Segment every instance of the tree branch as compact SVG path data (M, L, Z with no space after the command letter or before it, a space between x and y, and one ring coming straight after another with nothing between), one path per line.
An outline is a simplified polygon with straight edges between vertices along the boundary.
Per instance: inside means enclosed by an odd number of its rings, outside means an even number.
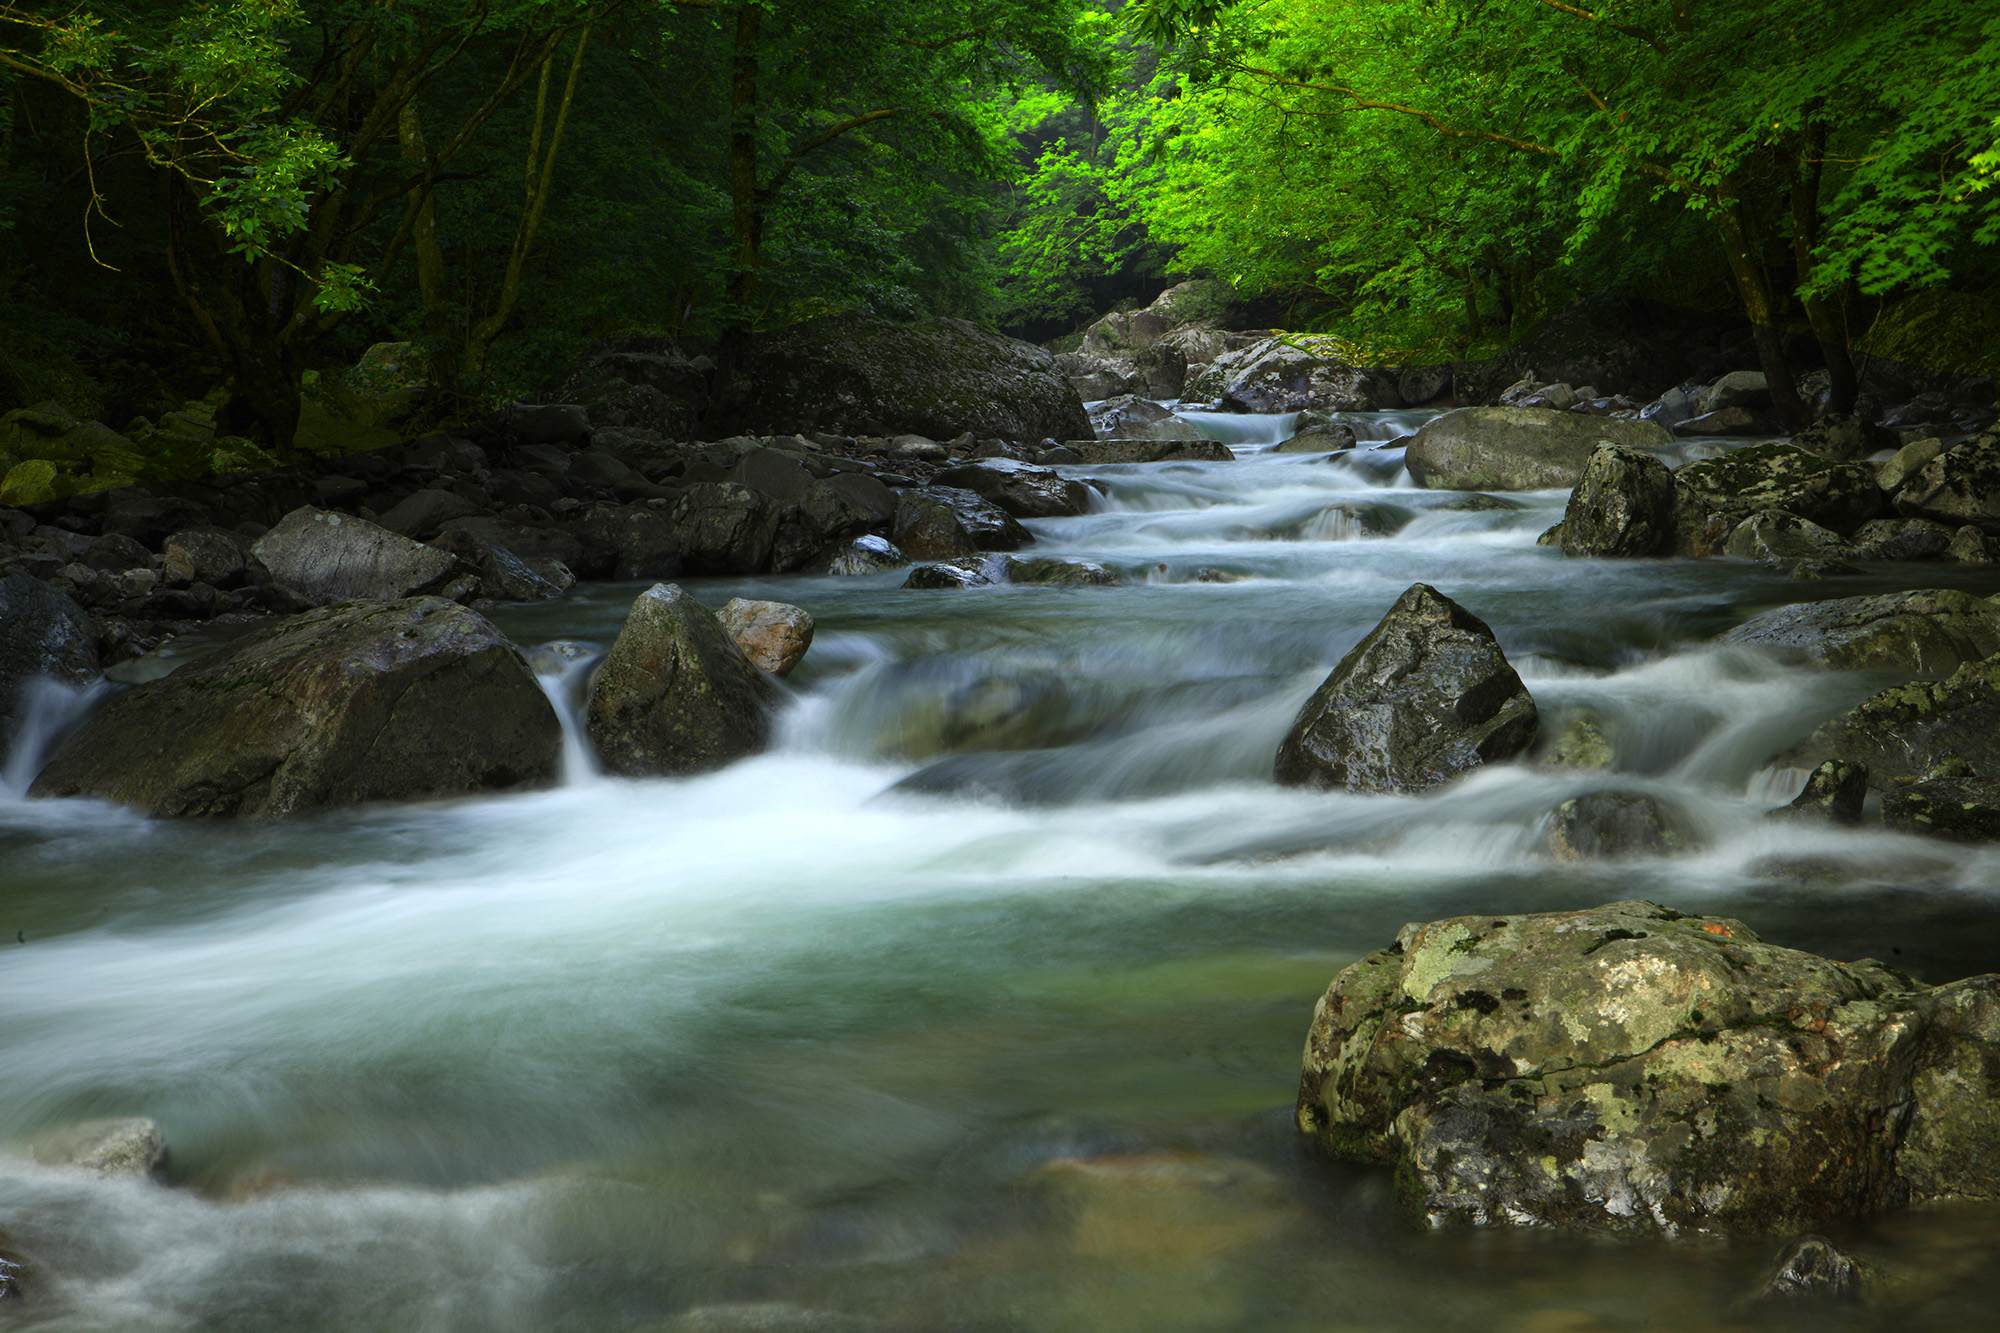
M1589 22L1602 23L1621 33L1644 43L1661 55L1667 54L1667 48L1663 42L1646 29L1606 19L1601 15L1558 0L1538 0L1545 6Z

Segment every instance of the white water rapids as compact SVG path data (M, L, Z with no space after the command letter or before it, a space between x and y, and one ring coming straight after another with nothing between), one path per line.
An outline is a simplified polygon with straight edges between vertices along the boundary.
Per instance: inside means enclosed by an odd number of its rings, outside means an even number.
M1362 420L1374 448L1338 459L1269 453L1288 421L1232 418L1238 462L1064 469L1104 483L1104 505L1084 517L1032 523L1037 553L1097 560L1131 577L1123 588L902 591L903 574L693 582L705 603L762 595L804 605L820 623L773 752L689 781L608 781L572 746L566 786L537 794L240 825L154 825L97 803L22 801L28 757L9 767L0 815L0 1140L93 1116L150 1115L171 1143L175 1187L92 1180L0 1152L0 1236L35 1263L21 1328L136 1330L817 1328L1141 1330L1506 1327L1519 1310L1594 1310L1598 1328L1731 1326L1726 1298L1764 1256L1409 1235L1396 1225L1382 1178L1301 1156L1287 1120L1311 1004L1337 970L1414 920L1644 898L1745 917L1768 938L1845 957L1881 954L1933 981L2000 967L1993 852L1764 820L1804 776L1768 768L1768 756L1885 682L1788 668L1706 642L1749 612L1784 601L1945 582L1993 593L1997 576L1932 564L1807 585L1734 561L1569 561L1534 541L1561 514L1562 493L1482 498L1412 489L1393 442L1421 413ZM1427 581L1491 623L1552 727L1582 709L1598 718L1617 755L1609 774L1501 765L1423 799L1278 790L1271 757L1298 705L1406 587ZM1051 1218L1034 1185L1042 1163L1079 1154L1165 1151L1255 1162L1277 1194L1239 1214L1127 1212L1089 1232ZM1547 815L1562 799L1608 785L1660 794L1701 834L1703 849L1661 861L1560 865L1540 849ZM495 616L518 642L608 645L639 585L604 585ZM573 709L588 655L538 657L552 698ZM51 695L36 746L69 716Z

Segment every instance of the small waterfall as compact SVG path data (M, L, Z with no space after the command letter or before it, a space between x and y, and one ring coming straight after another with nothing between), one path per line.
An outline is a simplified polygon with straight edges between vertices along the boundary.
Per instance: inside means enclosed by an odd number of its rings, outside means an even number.
M93 711L110 686L101 679L79 687L44 677L27 683L15 714L16 729L12 746L0 767L0 799L23 799L35 778L62 740Z
M585 733L583 716L588 700L590 680L604 653L598 646L574 640L558 640L540 645L528 652L528 660L545 695L550 699L561 725L563 739L562 780L565 786L589 785L603 778L602 769Z
M1236 447L1254 448L1274 446L1290 438L1295 432L1300 413L1261 414L1191 411L1180 411L1175 414L1182 420L1202 431L1205 437Z

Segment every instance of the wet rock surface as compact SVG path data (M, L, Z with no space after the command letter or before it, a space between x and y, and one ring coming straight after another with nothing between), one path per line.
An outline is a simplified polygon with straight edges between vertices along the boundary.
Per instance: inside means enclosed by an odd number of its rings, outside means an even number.
M1991 1197L2000 1190L1991 1075L1979 1061L2000 1014L2000 978L1980 977L1929 989L1874 961L1845 964L1767 944L1736 919L1682 914L1647 902L1624 902L1584 911L1458 918L1404 927L1395 944L1342 972L1320 1003L1308 1037L1298 1109L1299 1127L1338 1155L1395 1162L1404 1205L1434 1225L1545 1225L1614 1233L1770 1232L1940 1197Z
M1565 556L1654 556L1666 553L1673 543L1674 485L1672 472L1657 458L1640 450L1614 445L1601 445L1590 456L1570 497L1561 526L1561 546Z
M483 616L435 597L335 605L254 631L215 654L116 698L66 742L35 781L36 796L98 796L162 817L285 815L374 801L411 800L547 785L555 779L561 744L559 720L517 651Z
M587 708L588 736L609 772L633 777L704 772L765 748L778 689L744 653L715 615L675 584L655 585L638 597L599 671Z
M58 1129L37 1138L32 1145L35 1161L45 1165L82 1169L106 1179L164 1179L168 1163L168 1148L160 1125L146 1118L97 1119Z
M25 693L36 679L49 678L74 687L84 684L98 675L97 630L76 601L41 581L16 571L0 578L0 756L10 752L19 730Z
M1032 543L1033 537L1013 516L972 491L948 486L934 486L906 491L898 504L892 537L896 546L914 559L947 559L983 551L1011 551Z
M308 507L293 511L253 544L252 552L277 584L318 607L342 600L393 600L443 590L462 570L456 557L356 517Z
M1595 452L1604 444L1629 448L1669 446L1672 436L1651 422L1609 420L1539 407L1460 408L1427 422L1407 446L1407 466L1419 485L1434 489L1516 491L1576 487Z
M1722 635L1721 642L1764 647L1831 669L1903 671L1940 675L2000 653L2000 605L1953 589L1923 589L1914 591L1791 605L1760 614Z
M735 598L724 606L716 616L746 657L761 669L779 677L787 675L804 657L810 646L814 631L814 621L811 615L800 607L778 602Z
M1838 463L1792 444L1761 444L1691 463L1677 470L1677 553L1688 555L1718 554L1737 524L1758 511L1783 510L1846 537L1882 512L1883 500L1872 467L1864 463Z
M1779 757L1780 762L1809 767L1833 759L1866 765L1872 785L1878 789L1919 780L1949 761L1965 762L1978 772L2000 773L2000 658L1963 665L1944 681L1920 681L1884 690L1824 725Z
M1335 668L1301 710L1278 750L1274 775L1281 784L1379 792L1421 792L1484 764L1513 758L1533 746L1538 723L1535 705L1485 623L1434 589L1420 583L1407 590L1378 625Z

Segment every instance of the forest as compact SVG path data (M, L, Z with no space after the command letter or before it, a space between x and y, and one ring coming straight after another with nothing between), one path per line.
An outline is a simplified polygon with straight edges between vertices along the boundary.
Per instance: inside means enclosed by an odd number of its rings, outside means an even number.
M397 4L220 0L214 4L0 5L0 396L16 407L49 400L113 426L224 389L228 434L282 454L293 442L301 379L388 340L422 345L443 421L529 397L587 343L634 333L714 340L843 310L901 319L944 314L1042 341L1192 276L1272 327L1340 336L1382 365L1485 356L1581 293L1607 293L1748 319L1782 414L1799 415L1776 344L1789 332L1813 339L1850 399L1849 346L1971 372L1988 370L2000 341L2000 19L1946 0L1909 4L1608 0L1595 8L1547 0L988 0Z

